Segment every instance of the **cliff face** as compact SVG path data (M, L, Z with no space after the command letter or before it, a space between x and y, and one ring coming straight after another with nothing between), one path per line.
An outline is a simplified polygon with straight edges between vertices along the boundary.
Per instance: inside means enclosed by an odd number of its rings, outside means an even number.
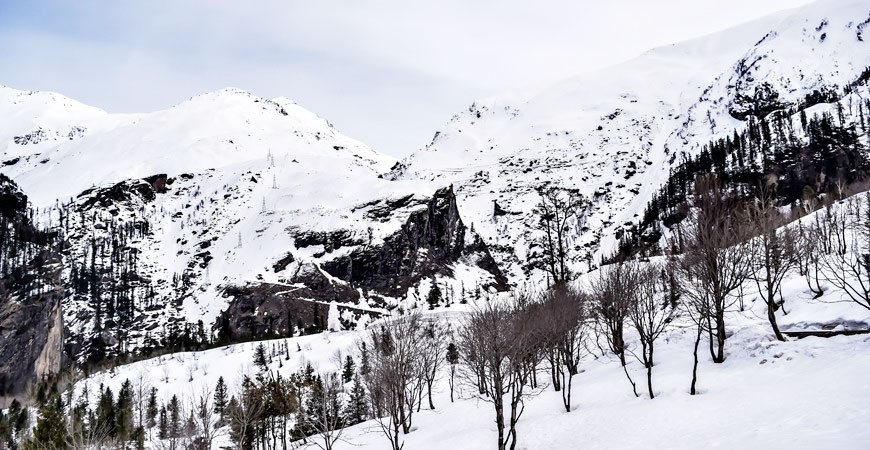
M30 221L26 197L11 180L0 174L0 264L0 351L0 397L19 396L35 381L56 373L60 370L63 358L62 348L64 337L62 314L62 302L65 292L61 280L61 259L56 247L55 236L38 230Z
M437 275L452 276L450 266L465 256L475 265L493 274L495 281L490 285L498 290L507 289L507 282L486 247L475 234L469 233L460 216L452 187L438 190L427 203L425 208L413 213L397 232L385 239L383 245L359 247L348 254L326 262L323 267L328 273L349 283L353 286L395 297L403 296L409 287L419 282L421 278Z
M431 198L419 203L410 197L390 201L384 200L361 206L372 220L387 220L401 209L414 208L400 228L377 244L367 245L345 230L323 233L298 232L294 239L298 248L322 247L325 253L339 252L346 246L353 250L316 264L307 263L295 264L288 276L288 285L257 283L226 289L225 294L232 300L215 325L222 340L245 339L260 336L285 336L292 332L320 331L326 327L329 303L336 301L344 327L351 327L362 316L376 317L382 314L369 307L392 307L386 299L402 299L423 280L437 276L452 278L454 264L461 261L467 265L481 269L491 275L490 282L479 287L501 291L508 289L507 282L482 239L467 228L462 221L452 188L439 189ZM275 272L281 272L294 262L291 254L273 265ZM364 300L366 306L358 306Z

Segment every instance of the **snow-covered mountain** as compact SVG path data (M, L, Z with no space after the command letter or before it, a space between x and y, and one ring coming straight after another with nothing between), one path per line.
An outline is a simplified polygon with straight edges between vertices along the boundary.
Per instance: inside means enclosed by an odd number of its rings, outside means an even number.
M535 91L500 96L476 102L453 117L434 137L430 144L401 161L387 176L397 180L420 179L454 183L462 212L492 248L499 263L514 282L537 274L526 263L537 234L536 217L531 211L540 198L536 191L546 185L576 190L592 202L574 228L573 238L578 257L574 267L578 271L587 270L616 248L619 237L637 223L649 201L667 178L670 170L689 156L694 156L712 139L728 136L771 112L797 105L815 91L836 93L839 100L844 88L855 82L870 64L870 8L865 1L825 0L695 40L652 50L636 59L602 71L584 74Z
M855 83L868 75L870 6L855 0L824 0L699 39L650 51L635 60L536 89L478 101L452 118L426 147L398 162L335 130L328 122L285 98L271 100L231 88L198 96L168 109L144 114L110 114L53 93L26 92L0 86L0 172L14 180L37 210L36 221L61 232L65 241L63 278L71 290L62 307L69 356L92 359L158 347L192 348L206 340L226 341L362 325L374 315L423 306L435 282L448 302L465 301L508 286L541 281L545 276L529 263L539 236L534 212L541 188L555 186L576 191L591 201L572 226L573 268L577 273L593 268L636 223L673 168L698 152L712 139L730 135L775 112L787 110L797 120L795 108L813 97L816 111L848 105L846 122L855 123L868 87Z
M64 308L65 324L71 332L67 348L72 356L99 358L129 350L180 345L181 340L209 340L212 327L220 321L223 340L262 335L284 335L326 327L329 302L341 302L344 326L353 327L359 319L398 307L415 307L436 277L448 293L503 288L505 282L483 243L462 224L451 189L415 182L394 182L380 177L395 161L336 131L328 122L286 99L268 100L233 88L201 95L166 110L145 114L105 114L55 94L21 92L2 87L2 111L15 111L2 144L3 173L13 178L42 214L37 215L45 225L62 229L69 245L65 275L74 289Z

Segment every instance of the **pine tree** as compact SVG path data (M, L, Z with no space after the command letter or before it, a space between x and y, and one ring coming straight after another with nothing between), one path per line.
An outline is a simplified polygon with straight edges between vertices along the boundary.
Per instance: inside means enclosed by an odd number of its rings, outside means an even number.
M353 385L350 391L346 409L344 416L348 426L363 422L369 418L369 411L366 399L366 393L359 374L353 374Z
M132 436L133 432L133 387L128 378L122 385L118 393L118 398L115 408L116 420L116 434L122 442L129 440Z
M220 376L217 382L215 390L214 399L214 409L215 413L219 415L221 421L223 422L227 404L228 398L227 387L224 380L222 376Z
M161 406L159 414L158 433L158 437L161 439L167 439L169 436L169 428L168 417L167 412L165 407Z
M258 367L261 372L265 372L268 368L268 364L265 347L262 343L259 343L255 349L254 358L254 365Z
M157 389L152 387L147 401L146 412L146 427L150 429L156 425L156 420L159 413L158 407L157 396Z
M432 287L429 292L427 296L427 302L429 305L429 310L433 309L439 305L442 299L441 291L435 279L433 277L432 282Z
M454 342L450 342L447 347L445 358L450 367L450 373L449 382L451 403L454 401L454 382L455 378L456 366L459 361L459 355L458 350Z
M343 383L347 383L352 380L355 372L355 364L352 357L349 355L347 355L345 361L342 373L342 379Z
M96 414L97 426L111 436L115 436L115 420L116 416L115 411L114 397L112 392L109 388L105 388L105 390L101 390L101 394L97 406Z
M360 371L359 371L361 375L365 376L369 374L371 369L368 350L367 350L365 342L362 342L361 357Z
M68 435L63 414L63 406L59 397L56 397L49 400L40 407L38 420L34 430L32 440L25 445L25 449L31 450L40 450L44 449L61 450L68 449Z
M182 423L182 413L180 403L176 395L173 395L169 402L167 414L168 414L167 432L169 438L175 438L180 435Z

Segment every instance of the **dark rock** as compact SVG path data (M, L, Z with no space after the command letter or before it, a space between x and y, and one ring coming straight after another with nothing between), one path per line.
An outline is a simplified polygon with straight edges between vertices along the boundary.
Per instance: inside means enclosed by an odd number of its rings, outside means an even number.
M392 297L403 297L408 288L423 279L438 274L452 276L449 266L463 257L473 258L476 265L492 273L496 280L492 286L499 290L507 290L507 282L485 245L478 237L471 243L465 243L466 229L459 215L454 193L451 187L438 190L422 210L412 213L400 230L385 239L383 245L376 247L360 247L348 254L323 263L323 267L329 274L347 282L353 286L379 292Z

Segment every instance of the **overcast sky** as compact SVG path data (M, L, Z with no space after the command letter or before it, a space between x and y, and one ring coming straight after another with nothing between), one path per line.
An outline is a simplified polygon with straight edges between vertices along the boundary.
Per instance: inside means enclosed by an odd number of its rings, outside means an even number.
M453 114L475 100L517 87L553 81L629 59L648 49L713 32L777 11L810 2L806 0L441 0L434 1L390 0L158 1L0 0L0 84L31 90L53 90L111 112L143 112L165 108L198 94L232 85L266 97L287 96L332 122L337 128L383 152L400 157L424 145Z

